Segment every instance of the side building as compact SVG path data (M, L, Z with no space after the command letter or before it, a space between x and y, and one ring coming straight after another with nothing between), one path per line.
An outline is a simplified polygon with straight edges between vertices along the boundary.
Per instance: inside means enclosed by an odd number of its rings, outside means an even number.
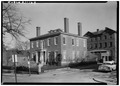
M98 28L96 32L92 32L88 31L84 36L88 38L87 41L87 48L89 52L98 56L98 60L97 58L98 61L102 61L102 62L114 60L116 63L117 58L116 53L117 55L117 47L116 42L117 44L116 39L116 31L113 30L107 27L106 26L105 30L99 30Z
M66 18L64 18L64 33L61 29L51 30L46 34L42 35L40 35L40 27L37 27L37 37L33 38L30 39L30 48L31 58L32 58L37 62L35 63L44 62L42 63L47 64L50 60L51 59L50 54L53 53L52 60L53 58L55 62L57 59L56 57L61 54L62 58L61 59L61 64L64 65L62 64L67 64L71 62L79 61L81 59L86 57L87 49L87 41L86 37L81 37L81 32L78 32L78 35L69 33L68 23L68 19ZM82 31L79 29L81 29L80 25L82 24L78 23L78 31Z

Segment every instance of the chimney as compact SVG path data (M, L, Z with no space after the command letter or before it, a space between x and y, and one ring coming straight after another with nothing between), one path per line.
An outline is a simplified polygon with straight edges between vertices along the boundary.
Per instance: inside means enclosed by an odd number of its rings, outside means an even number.
M68 18L64 18L64 31L65 33L69 33L69 19Z
M97 29L97 33L99 30L100 29Z
M36 37L40 36L40 27L36 27Z
M82 25L79 21L78 23L78 35L81 36L82 36Z

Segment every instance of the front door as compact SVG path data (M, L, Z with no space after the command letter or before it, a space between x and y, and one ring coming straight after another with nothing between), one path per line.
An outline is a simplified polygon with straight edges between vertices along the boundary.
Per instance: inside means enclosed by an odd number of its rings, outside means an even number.
M46 61L46 53L47 52L43 51L43 58L44 64Z

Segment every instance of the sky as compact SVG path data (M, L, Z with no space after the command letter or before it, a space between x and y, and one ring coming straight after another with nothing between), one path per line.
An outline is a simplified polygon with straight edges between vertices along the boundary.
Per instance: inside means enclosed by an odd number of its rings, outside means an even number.
M28 4L22 3L24 4L19 4L17 5L19 9L19 10L26 18L31 19L31 24L26 26L27 33L25 34L28 39L35 37L36 37L36 28L37 26L41 27L41 35L48 33L49 30L52 30L60 28L61 29L64 31L64 17L69 18L69 32L74 34L78 34L77 23L80 22L82 23L82 35L83 35L88 31L94 32L95 31L98 29L102 30L106 28L104 27L108 27L114 30L116 30L116 14L117 2L113 1L110 1L106 3L44 3Z

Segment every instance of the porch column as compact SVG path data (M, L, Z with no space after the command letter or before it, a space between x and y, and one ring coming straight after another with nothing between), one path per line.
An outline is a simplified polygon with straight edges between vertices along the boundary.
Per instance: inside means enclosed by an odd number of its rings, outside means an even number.
M44 63L43 58L43 51L41 51L40 56L40 60L42 64Z
M36 63L38 63L38 52L36 50Z

